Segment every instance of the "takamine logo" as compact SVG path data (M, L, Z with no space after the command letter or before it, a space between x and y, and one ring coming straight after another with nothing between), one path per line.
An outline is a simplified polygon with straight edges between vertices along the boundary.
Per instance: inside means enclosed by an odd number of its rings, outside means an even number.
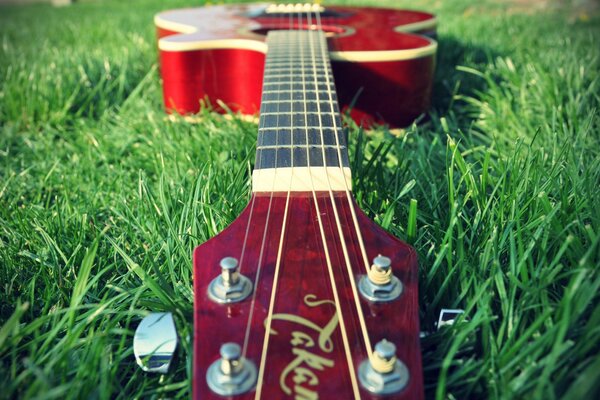
M317 372L335 366L332 359L315 354L315 351L321 353L332 353L334 346L331 337L338 325L338 317L335 311L335 303L330 300L318 300L314 294L304 296L304 303L309 307L313 308L328 305L334 305L333 314L329 322L324 326L318 325L308 319L291 314L276 314L272 315L272 321L287 321L297 325L299 329L292 331L291 337L292 353L295 357L284 369L280 376L280 384L282 391L288 395L293 395L296 400L314 400L319 398L317 390L319 383ZM272 336L278 334L275 330L271 329Z

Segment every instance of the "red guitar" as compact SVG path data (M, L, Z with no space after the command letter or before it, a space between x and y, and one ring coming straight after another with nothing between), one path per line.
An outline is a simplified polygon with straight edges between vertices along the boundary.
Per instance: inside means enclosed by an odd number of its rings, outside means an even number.
M294 399L419 399L423 397L417 294L417 262L414 250L378 227L361 212L351 195L351 174L338 104L349 106L356 97L351 114L357 119L386 120L394 124L406 124L425 109L429 98L436 42L424 36L400 33L409 30L433 33L434 17L425 13L367 8L323 7L316 5L251 5L243 6L221 6L166 12L156 16L167 106L181 112L197 112L200 98L221 99L232 108L249 114L261 107L256 162L252 177L253 197L242 215L223 232L194 251L195 320L193 398Z

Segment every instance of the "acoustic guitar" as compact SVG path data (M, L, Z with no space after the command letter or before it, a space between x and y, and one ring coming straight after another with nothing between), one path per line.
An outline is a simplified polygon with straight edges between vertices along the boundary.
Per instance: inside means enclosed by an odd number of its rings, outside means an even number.
M351 107L350 116L362 123L385 121L393 125L406 125L427 108L437 44L423 33L434 34L435 19L428 13L387 9L264 4L260 5L219 6L163 12L156 17L166 107L181 114L197 112L202 100L220 103L233 110L250 114L259 111L258 140L252 182L252 197L246 209L225 231L195 249L193 259L195 303L194 326L193 397L199 399L381 399L422 399L423 389L419 335L417 259L414 250L370 221L353 200L351 173L339 106Z

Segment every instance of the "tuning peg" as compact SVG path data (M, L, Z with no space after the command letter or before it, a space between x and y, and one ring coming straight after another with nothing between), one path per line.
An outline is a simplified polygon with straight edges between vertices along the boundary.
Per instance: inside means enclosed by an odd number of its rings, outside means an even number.
M403 290L402 282L392 273L391 263L391 259L385 256L379 255L373 259L373 263L366 276L362 276L359 282L359 290L362 296L366 299L373 302L388 302L397 299L401 294Z
M140 368L147 372L157 372L163 374L167 373L169 367L177 346L177 333L171 312L162 312L160 313L152 313L142 319L135 332L133 340L133 348L136 361Z
M253 287L252 282L238 271L238 260L232 257L224 257L220 263L221 271L220 275L213 279L209 285L208 292L211 299L218 303L230 303L239 302L247 298L252 292Z
M257 371L255 365L249 360L243 357L241 349L239 345L235 343L224 343L220 349L220 358L209 366L207 373L207 384L212 391L222 396L231 396L241 394L249 391L255 387L257 376Z
M398 392L404 388L408 383L410 376L408 369L405 364L396 357L396 347L393 343L384 339L376 344L371 358L362 362L359 367L359 381L364 388L373 394L382 395L390 394Z

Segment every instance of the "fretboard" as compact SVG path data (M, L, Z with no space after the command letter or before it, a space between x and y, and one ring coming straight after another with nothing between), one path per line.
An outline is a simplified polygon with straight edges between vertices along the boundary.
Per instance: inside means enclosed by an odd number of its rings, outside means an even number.
M269 32L267 37L268 51L265 64L253 189L257 191L270 191L269 185L277 190L294 190L349 190L349 166L346 142L342 129L337 99L325 36L322 31L280 30ZM290 174L296 175L296 179L303 179L305 184L296 184ZM281 182L271 182L274 178Z

